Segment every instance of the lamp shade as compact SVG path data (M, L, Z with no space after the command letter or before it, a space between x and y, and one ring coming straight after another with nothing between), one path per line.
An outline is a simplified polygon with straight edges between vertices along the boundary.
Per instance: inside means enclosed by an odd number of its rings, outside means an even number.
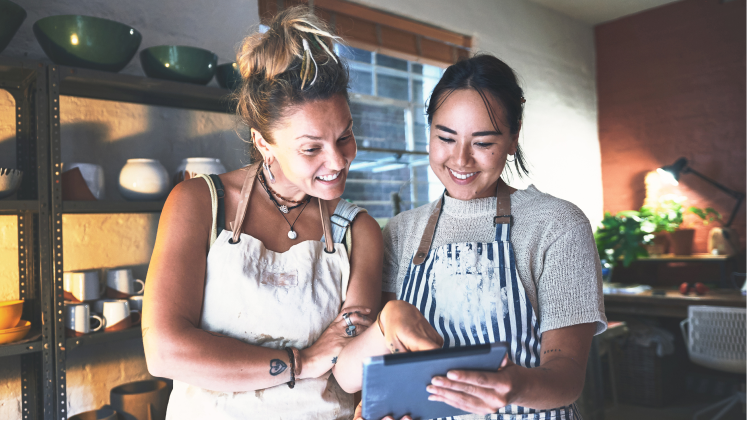
M677 185L681 174L687 166L688 162L686 158L682 157L677 160L676 162L671 165L661 167L657 169L657 172L664 178L668 179L672 184Z

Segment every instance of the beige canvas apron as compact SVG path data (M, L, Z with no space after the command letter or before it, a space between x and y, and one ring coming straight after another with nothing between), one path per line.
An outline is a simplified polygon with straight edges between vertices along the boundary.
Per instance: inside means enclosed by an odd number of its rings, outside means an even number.
M223 230L215 239L208 254L201 328L233 337L250 344L277 349L287 347L306 348L312 345L338 314L345 299L350 269L347 253L341 243L333 243L326 205L321 207L326 242L305 240L281 254L267 249L258 239L240 232L256 173L251 166L243 187L233 231ZM230 393L212 391L175 380L167 412L167 419L351 419L353 414L353 398L341 389L330 372L319 378L298 380L293 390L284 384L262 390Z

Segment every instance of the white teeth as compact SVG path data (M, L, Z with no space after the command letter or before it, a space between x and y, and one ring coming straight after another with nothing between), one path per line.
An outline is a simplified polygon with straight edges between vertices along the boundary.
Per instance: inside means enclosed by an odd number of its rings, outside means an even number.
M475 175L478 172L475 172L467 174L460 174L450 169L449 169L452 174L457 178L461 180L464 180Z
M337 179L340 174L340 172L337 172L337 173L325 176L316 177L323 181L331 181Z

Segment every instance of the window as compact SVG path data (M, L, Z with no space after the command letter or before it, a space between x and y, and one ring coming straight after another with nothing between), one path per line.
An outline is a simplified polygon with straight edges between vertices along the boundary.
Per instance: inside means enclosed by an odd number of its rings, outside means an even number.
M351 76L351 111L354 123L354 130L359 152L352 165L343 197L366 208L372 216L378 219L387 219L399 211L409 210L434 200L443 190L442 185L430 170L426 149L428 141L424 104L444 70L432 65L413 62L356 48L336 45L336 54L347 59Z

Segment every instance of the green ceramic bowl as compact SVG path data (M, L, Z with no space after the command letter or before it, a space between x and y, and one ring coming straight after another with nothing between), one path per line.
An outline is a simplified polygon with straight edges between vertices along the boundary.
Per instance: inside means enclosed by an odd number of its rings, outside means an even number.
M5 49L25 19L27 15L26 11L21 7L14 3L8 0L0 0L0 53Z
M148 77L206 85L212 79L215 74L217 66L217 57L213 52L200 48L185 46L171 46L166 45L147 48L140 52L140 59L144 72Z
M233 91L237 89L240 85L242 80L239 72L238 65L234 62L232 63L228 63L217 66L216 77L219 85L224 88Z
M106 19L79 15L61 15L48 17L38 20L33 27L34 34L45 53L55 64L115 72L119 71L125 67L136 53L142 39L141 33L128 25Z

